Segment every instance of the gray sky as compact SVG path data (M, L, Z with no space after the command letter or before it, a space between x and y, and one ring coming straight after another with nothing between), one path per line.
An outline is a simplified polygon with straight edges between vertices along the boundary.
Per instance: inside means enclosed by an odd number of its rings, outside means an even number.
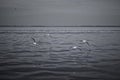
M0 0L0 25L10 24L11 25L45 25L50 26L54 25L65 26L69 26L77 25L75 26L82 25L120 25L120 0Z

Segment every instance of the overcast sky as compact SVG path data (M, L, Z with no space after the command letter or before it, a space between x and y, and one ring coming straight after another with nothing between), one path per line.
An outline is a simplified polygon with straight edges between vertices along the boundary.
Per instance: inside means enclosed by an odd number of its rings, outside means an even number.
M45 25L50 26L55 25L64 26L83 25L120 25L120 0L0 0L0 25L10 24L11 25Z

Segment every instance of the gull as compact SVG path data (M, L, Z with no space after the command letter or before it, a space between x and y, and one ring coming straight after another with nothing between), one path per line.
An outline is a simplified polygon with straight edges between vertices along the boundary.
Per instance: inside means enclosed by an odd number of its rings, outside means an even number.
M72 49L76 50L77 49L81 51L81 50L80 46L73 46Z
M32 37L31 39L33 40L33 44L35 45L39 44L37 45L42 44L52 44L48 42L46 42L36 41L35 38Z
M47 34L44 35L51 38L53 38L52 35L51 36L48 32Z
M79 48L76 46L71 47L74 49L75 49Z
M96 47L95 43L91 40L80 40L80 42L88 45L89 46L91 46ZM91 42L91 43L90 44L90 42Z
M45 35L50 36L49 32L48 34Z
M89 43L88 40L80 40L80 42L85 43L89 46L91 45Z
M35 39L36 38L30 38L33 40L33 44L36 45L37 43Z
M82 39L84 40L80 40L80 42L87 45L88 47L89 45L89 49L87 50L91 51L90 46L91 46L89 42L87 41L89 40Z

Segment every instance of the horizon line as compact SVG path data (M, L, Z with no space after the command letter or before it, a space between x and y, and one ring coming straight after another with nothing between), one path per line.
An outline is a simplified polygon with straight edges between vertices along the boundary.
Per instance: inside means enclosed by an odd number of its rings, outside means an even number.
M0 27L120 27L120 25L71 25L73 26L67 25L68 26L64 25L66 26L61 25L63 26L57 25L50 26L52 25L48 26L49 25L0 25Z

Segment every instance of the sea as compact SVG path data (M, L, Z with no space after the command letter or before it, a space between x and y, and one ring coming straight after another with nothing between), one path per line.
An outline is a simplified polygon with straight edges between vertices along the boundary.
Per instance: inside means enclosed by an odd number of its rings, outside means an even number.
M22 27L18 26L20 27L0 27L0 80L120 80L120 27L74 27L76 26L70 27L48 27Z

